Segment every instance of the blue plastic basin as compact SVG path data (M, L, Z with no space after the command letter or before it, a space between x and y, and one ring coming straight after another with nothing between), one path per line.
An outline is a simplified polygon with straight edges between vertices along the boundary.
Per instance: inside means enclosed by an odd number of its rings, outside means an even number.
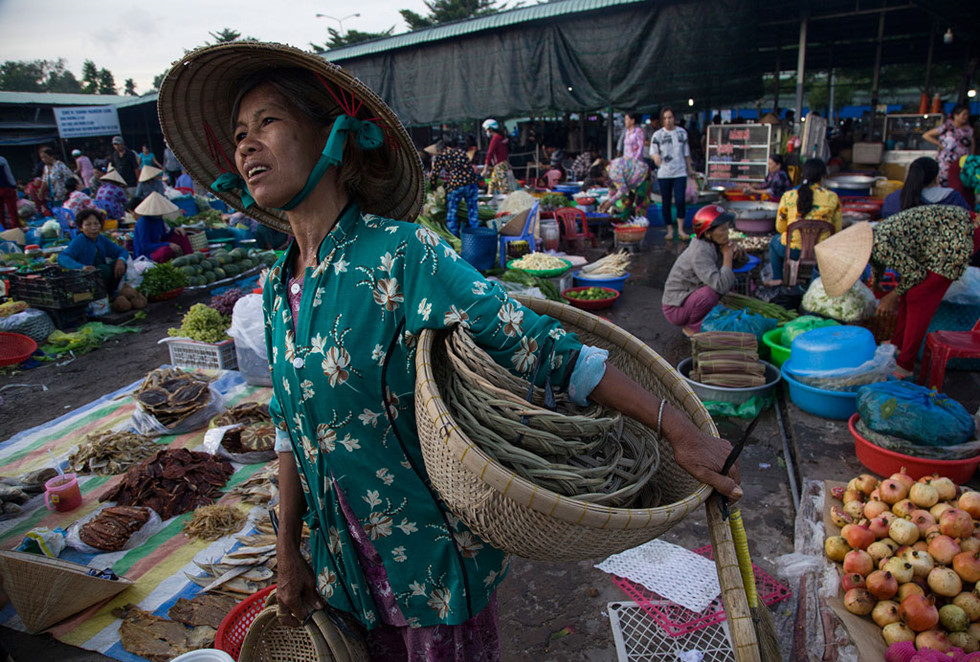
M857 367L873 358L877 347L872 332L864 327L850 326L831 326L810 330L794 339L791 346L791 357L784 365L784 369L798 375L815 376L827 371Z
M755 268L761 263L761 259L754 255L750 254L746 256L747 260L746 264L736 269L733 269L733 272L737 274L746 273L750 272Z
M847 420L857 412L857 393L829 391L813 387L797 381L787 370L787 366L795 358L795 354L791 354L789 361L783 365L781 373L784 380L788 387L791 401L802 410L820 417L837 420ZM794 340L793 352L796 352Z
M576 286L589 286L610 288L622 292L626 280L630 277L630 273L628 272L622 276L617 277L585 278L581 277L581 271L575 271L573 275Z

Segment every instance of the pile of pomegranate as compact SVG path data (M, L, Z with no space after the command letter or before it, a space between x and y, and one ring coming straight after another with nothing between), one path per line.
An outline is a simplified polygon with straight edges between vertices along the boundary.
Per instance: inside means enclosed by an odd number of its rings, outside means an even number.
M843 505L831 507L831 517L841 534L825 539L825 553L829 560L843 565L844 606L852 613L871 617L881 629L886 643L913 641L917 649L927 648L946 653L957 647L968 653L980 650L980 524L980 492L964 490L947 478L929 475L916 481L903 470L882 481L867 473L852 479L846 487L834 488L831 493Z

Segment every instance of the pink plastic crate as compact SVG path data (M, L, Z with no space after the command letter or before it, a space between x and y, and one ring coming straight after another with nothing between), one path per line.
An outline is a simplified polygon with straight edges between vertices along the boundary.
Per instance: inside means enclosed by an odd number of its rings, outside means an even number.
M694 612L663 598L645 587L625 578L614 576L612 581L627 594L672 637L679 637L721 622L726 619L721 597L716 598L702 613ZM753 568L758 595L760 600L768 606L786 599L791 596L791 591L753 563ZM713 559L713 547L709 545L692 551L709 559Z

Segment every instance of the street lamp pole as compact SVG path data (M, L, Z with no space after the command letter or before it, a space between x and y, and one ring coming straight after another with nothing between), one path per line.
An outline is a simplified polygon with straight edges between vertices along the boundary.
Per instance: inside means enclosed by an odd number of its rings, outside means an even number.
M316 13L316 18L327 18L337 22L340 27L340 36L342 37L346 34L343 25L343 21L347 20L354 17L360 17L360 13L356 13L345 16L342 18L338 18L328 15L321 13Z

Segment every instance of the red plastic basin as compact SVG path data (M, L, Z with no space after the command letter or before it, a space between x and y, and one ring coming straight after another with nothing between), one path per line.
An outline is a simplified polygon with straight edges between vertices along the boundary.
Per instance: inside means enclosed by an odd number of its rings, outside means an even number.
M967 483L973 475L980 460L980 456L962 460L938 460L914 457L876 446L862 436L856 429L856 424L861 415L855 413L849 420L848 425L855 442L856 456L862 465L879 476L886 477L903 469L913 478L917 479L923 476L937 474L950 479L957 484Z

